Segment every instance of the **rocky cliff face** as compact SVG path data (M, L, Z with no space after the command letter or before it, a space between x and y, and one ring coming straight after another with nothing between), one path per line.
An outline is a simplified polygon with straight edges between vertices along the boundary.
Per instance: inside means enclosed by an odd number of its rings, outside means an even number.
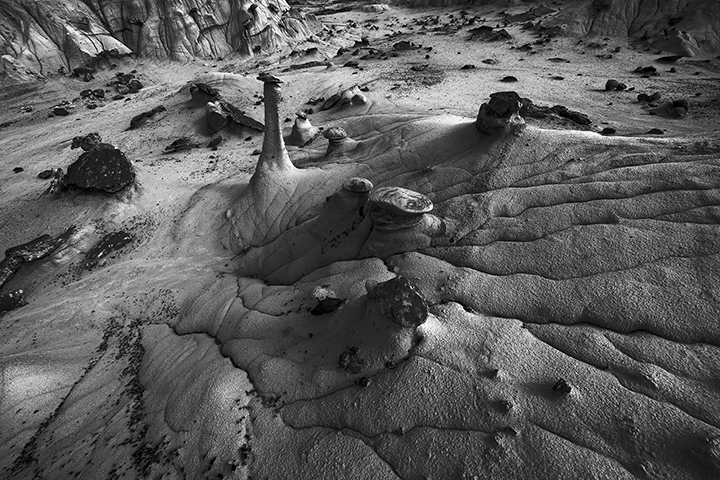
M50 1L0 0L0 54L9 55L39 73L53 73L62 67L69 70L86 64L98 56L114 56L134 53L140 56L176 60L182 60L197 57L219 57L235 51L249 56L256 52L272 50L282 43L305 40L320 24L312 15L306 15L281 0L68 0Z
M720 3L715 0L633 0L629 1L613 0L584 0L563 8L556 18L555 22L567 24L569 34L581 36L589 35L604 36L624 36L647 39L653 47L683 55L691 56L704 52L720 52Z

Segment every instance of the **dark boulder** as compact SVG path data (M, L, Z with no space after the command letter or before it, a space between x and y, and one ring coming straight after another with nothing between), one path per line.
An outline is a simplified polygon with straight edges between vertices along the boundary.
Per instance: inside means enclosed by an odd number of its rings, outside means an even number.
M69 167L63 182L66 186L79 188L85 190L98 190L113 193L122 189L134 182L135 178L135 173L131 163L122 151L109 144L101 143L93 149L84 153Z
M408 328L414 328L424 323L427 319L429 310L426 301L406 277L398 276L397 277L382 283L373 286L369 286L369 294L379 302L380 310L383 316L403 327Z
M523 119L520 115L520 111L523 105L522 100L517 93L513 91L507 92L497 92L490 95L490 101L482 104L475 122L476 128L481 132L489 134L501 129L519 127L525 123Z
M618 80L610 79L606 82L605 86L605 90L608 91L612 91L616 89L619 84Z

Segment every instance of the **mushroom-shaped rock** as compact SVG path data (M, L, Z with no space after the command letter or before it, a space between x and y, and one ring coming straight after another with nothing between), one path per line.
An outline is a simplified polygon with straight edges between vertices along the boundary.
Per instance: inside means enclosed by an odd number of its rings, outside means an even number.
M476 128L483 133L492 134L499 130L518 128L525 123L524 119L520 116L520 111L523 105L522 100L517 93L513 91L507 92L497 92L490 95L490 101L481 105L475 124Z
M319 129L311 124L311 123L304 112L296 112L297 117L294 123L291 134L288 138L288 144L299 146L304 146L313 141L319 133Z
M414 328L424 323L428 316L428 304L415 287L406 277L400 276L381 283L367 282L366 287L369 298L378 301L382 315L388 319L405 328Z
M117 192L132 183L135 179L135 173L131 163L126 157L124 153L110 144L101 143L93 149L84 153L72 164L68 168L67 174L64 178L65 185L90 190L100 190L112 193Z
M353 177L344 182L342 187L345 191L362 194L366 194L372 190L373 186L371 181L367 179L359 177Z
M285 83L277 77L273 75L268 72L262 72L258 75L257 79L265 83L269 83L280 84Z
M323 136L328 139L329 143L328 148L326 152L326 157L342 152L344 143L348 136L346 132L343 128L339 127L331 127L323 132Z
M373 190L370 194L370 201L382 209L387 210L398 215L411 216L430 212L433 208L433 203L428 197L420 193L400 187L380 187Z
M339 127L332 127L326 130L325 130L323 134L325 138L327 138L331 144L336 145L342 145L345 140L348 136L346 132L343 128Z
M283 99L281 93L280 84L283 83L280 79L266 72L262 72L257 78L265 83L263 88L265 111L265 134L261 153L253 179L257 182L260 177L272 171L293 171L296 170L289 157L282 134L280 119L279 106Z
M420 193L400 187L382 187L371 190L368 201L368 211L377 229L393 230L412 227L420 223L424 214L433 210L433 202L426 196Z

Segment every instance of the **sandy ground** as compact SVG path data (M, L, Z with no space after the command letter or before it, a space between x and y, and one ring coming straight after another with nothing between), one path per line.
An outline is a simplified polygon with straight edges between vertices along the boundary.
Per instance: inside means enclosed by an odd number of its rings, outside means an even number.
M7 249L43 234L58 235L72 224L79 228L69 245L49 258L24 265L2 291L24 289L28 305L0 317L1 469L6 478L716 478L720 471L718 315L719 235L720 61L712 56L683 59L672 65L655 63L659 55L618 39L554 39L530 53L518 48L537 39L519 25L506 26L510 41L467 40L469 29L422 31L416 22L439 16L441 26L465 10L494 26L502 18L483 7L330 14L321 18L336 33L326 41L349 49L326 66L286 71L290 65L317 59L331 47L320 44L320 54L243 62L239 59L180 63L126 62L88 82L62 77L35 86L2 89L0 120L0 245ZM220 131L225 139L216 152L204 146L211 138L204 124L204 105L191 99L188 84L198 78L219 79L217 73L236 74L218 87L227 98L262 120L260 69L268 69L284 80L281 119L293 119L297 110L315 108L309 117L315 126L343 126L361 146L342 159L324 162L325 138L304 149L289 147L291 160L323 181L300 183L285 205L267 205L288 227L273 241L237 257L226 249L226 213L244 193L262 146L262 133L238 128ZM310 247L334 245L319 220L299 219L299 211L322 212L324 201L350 173L366 176L378 185L401 185L430 195L448 229L448 237L353 237L325 258ZM69 147L73 136L92 132L124 151L137 170L137 186L116 195L77 192L43 195L49 181L35 177L42 169L66 167L80 154ZM594 121L590 132L562 120L531 120L521 135L487 139L471 123L488 94L508 89L543 105L561 104L587 114ZM431 307L430 319L416 333L391 326L365 292L365 279L386 280L399 273L412 279ZM102 88L117 72L135 69L146 88L89 110L80 101L71 116L49 118L50 107L88 88ZM94 269L82 269L83 256L106 232L128 231L134 240ZM307 102L357 85L366 86L370 105L319 110ZM635 96L656 91L665 99L687 98L691 106L685 119L654 115ZM349 303L335 314L310 316L312 289L327 284ZM358 345L367 369L356 375L337 368L338 355ZM389 58L362 60L351 45L365 36ZM162 103L167 109L137 130L128 130L131 118ZM163 148L184 135L202 147L166 155ZM604 92L609 77L625 83L634 91ZM269 220L248 216L247 229L262 232ZM551 389L561 376L573 387L568 396ZM660 75L643 78L634 68L656 65ZM392 46L405 39L419 48L395 52ZM615 136L596 135L605 126L617 129ZM653 127L665 131L663 136L643 135Z

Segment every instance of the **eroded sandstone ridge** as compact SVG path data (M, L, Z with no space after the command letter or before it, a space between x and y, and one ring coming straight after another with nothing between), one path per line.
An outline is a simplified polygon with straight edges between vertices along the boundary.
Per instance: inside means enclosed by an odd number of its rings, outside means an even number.
M251 56L255 52L274 50L279 43L304 40L320 25L312 15L305 15L282 0L219 0L214 2L157 0L148 1L134 0L118 2L98 0L83 0L43 1L1 0L0 5L0 50L35 71L44 74L57 72L61 67L69 71L93 61L96 57L109 58L133 53L144 57L178 60L224 56L232 51Z

